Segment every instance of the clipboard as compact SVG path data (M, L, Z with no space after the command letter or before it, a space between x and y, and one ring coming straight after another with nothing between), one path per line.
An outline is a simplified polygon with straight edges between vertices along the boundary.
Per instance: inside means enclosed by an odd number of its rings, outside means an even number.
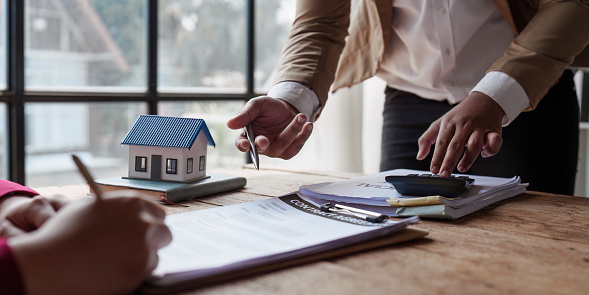
M410 226L387 236L356 243L347 246L326 250L326 251L281 261L274 261L270 264L262 265L254 268L244 267L244 269L234 270L229 272L193 279L187 279L184 281L168 285L156 285L145 282L138 291L138 294L154 295L185 291L190 289L194 289L227 281L246 278L270 272L323 260L339 257L405 242L425 237L430 231L423 229Z
M159 259L158 265L140 288L139 294L165 294L229 280L263 273L284 268L370 249L417 238L427 235L427 231L419 230L403 231L420 220L416 217L378 222L372 222L354 214L322 210L318 204L309 201L295 192L281 196L262 200L176 214L167 217L166 222L172 232L173 240L171 244L158 251Z

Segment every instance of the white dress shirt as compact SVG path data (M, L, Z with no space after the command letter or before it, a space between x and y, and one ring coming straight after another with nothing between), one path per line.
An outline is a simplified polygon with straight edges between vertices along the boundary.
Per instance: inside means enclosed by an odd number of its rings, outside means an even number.
M446 100L451 104L459 103L472 91L482 92L495 100L506 113L503 122L504 127L513 121L529 104L528 97L522 87L511 77L501 72L493 72L485 73L492 63L501 56L514 37L513 31L505 21L491 0L392 0L393 18L391 39L382 63L376 75L387 83L390 87L412 93L424 98L441 101ZM293 82L280 82L271 89L268 96L284 99L308 117L310 121L314 121L321 107L316 94L306 86Z

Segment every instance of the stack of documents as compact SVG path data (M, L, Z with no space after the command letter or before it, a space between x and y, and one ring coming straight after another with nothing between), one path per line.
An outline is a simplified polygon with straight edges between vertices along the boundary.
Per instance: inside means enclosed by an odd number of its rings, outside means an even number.
M385 177L391 175L426 174L430 172L424 171L401 169L396 169L371 175L330 183L323 183L304 186L300 187L299 192L313 202L321 204L328 202L347 205L358 208L397 217L414 216L429 218L454 219L464 216L499 201L516 196L525 192L527 184L521 183L519 176L511 178L506 178L466 175L476 180L470 190L454 198L447 198L439 196L418 197L399 194L392 185L385 181Z
M163 294L224 279L253 274L299 263L302 259L308 262L310 257L323 253L347 253L368 249L377 246L371 242L386 239L388 244L425 236L426 231L415 229L405 229L407 225L418 222L417 217L379 222L369 222L351 215L323 211L318 207L293 192L292 194L260 201L172 215L167 216L165 222L170 228L173 238L172 243L158 252L159 262L151 277L144 284L142 292L148 294ZM398 239L391 239L396 236L403 236ZM378 246L386 245L381 242Z

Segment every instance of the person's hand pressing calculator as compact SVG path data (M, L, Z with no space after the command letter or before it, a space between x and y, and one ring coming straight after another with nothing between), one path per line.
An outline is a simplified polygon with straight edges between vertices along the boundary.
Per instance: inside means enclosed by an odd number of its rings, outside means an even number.
M405 176L386 176L385 179L388 183L392 184L399 193L404 195L419 196L424 196L439 195L445 197L456 197L461 194L470 189L474 182L474 179L464 176L460 176L440 177L439 175L429 174L409 174Z

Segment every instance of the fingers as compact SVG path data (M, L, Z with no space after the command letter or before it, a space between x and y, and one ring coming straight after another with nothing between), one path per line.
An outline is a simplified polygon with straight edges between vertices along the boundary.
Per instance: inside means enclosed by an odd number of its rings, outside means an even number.
M452 129L445 132L440 133L436 141L436 146L430 168L432 173L439 174L443 177L449 177L455 167L460 172L464 173L473 165L479 153L486 158L494 155L499 151L502 144L502 140L501 135L495 132L489 132L485 134L476 131L456 129ZM420 151L418 154L418 159L422 159L426 157L429 152L429 146L425 146L429 139L425 138L420 138ZM422 137L431 135L426 132Z
M234 117L229 119L226 124L230 129L234 129L234 130L242 128L246 126L251 121L249 113L244 110L240 112Z
M15 205L12 209L10 214L5 217L15 226L26 232L32 231L40 227L49 219L55 215L57 210L49 199L41 196L35 196L35 197ZM60 201L59 206L63 205Z
M258 147L258 151L260 154L264 154L271 157L278 157L284 159L289 159L293 157L298 153L310 136L313 128L313 124L309 122L304 114L298 114L290 124L281 132L277 136L271 140L269 138L261 136L256 138L256 144Z
M41 227L48 220L56 215L56 212L62 208L69 200L63 196L56 196L44 197L39 195L34 197L22 196L13 196L4 200L3 207L3 212L1 217L5 222L0 225L0 233L11 236L33 231Z
M138 207L136 210L141 213L139 216L142 221L149 224L149 228L147 234L148 239L147 240L152 242L156 249L162 248L171 242L172 237L170 231L164 223L166 214L162 207L155 203L144 199L141 193L131 190L121 190L119 191L112 191L105 193L105 198L109 198L113 199L120 198L129 198L129 201L135 202ZM127 205L130 207L133 205Z
M313 124L309 122L303 126L302 132L299 133L291 143L288 148L284 150L282 158L285 159L290 159L300 152L302 148L311 135L313 128Z
M483 149L484 145L484 137L485 135L478 132L473 132L468 141L466 145L464 153L461 160L458 164L457 169L460 172L466 172L472 165L475 161L479 153Z
M121 200L131 202L135 202L138 207L137 210L144 211L155 221L159 222L163 222L165 218L165 211L159 206L156 203L145 200L151 198L142 193L138 192L134 190L118 190L116 191L111 191L104 193L104 198L118 202Z
M138 234L136 242L141 242L138 249L144 249L144 256L140 256L142 261L141 267L145 275L149 274L158 265L158 258L157 251L171 243L172 239L172 235L170 230L164 222L165 218L165 212L159 205L154 202L146 200L141 193L131 190L121 190L117 191L106 192L104 196L104 200L96 202L96 205L104 205L104 203L109 203L107 209L114 207L118 209L122 207L126 208L125 211L126 219L122 220L130 225L129 229Z
M430 171L443 177L450 176L455 167L461 172L466 172L473 164L479 153L484 157L496 154L500 149L502 142L501 136L502 128L501 124L505 111L491 98L483 93L472 92L467 98L447 113L430 125L428 129L420 138L418 143L420 149L417 155L418 160L424 159L430 151L431 144L435 141L435 148L430 166Z
M158 250L170 244L172 240L172 235L169 229L166 225L162 223L152 224L147 230L145 240L147 241L149 249L145 262L144 271L144 276L148 276L157 266L159 261Z
M157 266L159 261L159 257L157 253L157 251L151 251L148 253L148 257L144 269L143 277L148 277Z
M250 148L250 143L249 141L243 132L239 134L235 141L235 145L241 152L245 152L249 150Z
M0 220L0 236L6 237L10 237L15 236L26 233L26 232L21 229L8 220L4 219L5 220Z
M172 236L171 232L167 226L163 223L159 223L155 224L152 224L147 233L146 232L147 240L151 242L154 250L156 251L170 244L172 240Z
M416 159L421 160L425 159L430 152L432 146L436 141L439 131L440 124L438 120L433 123L430 126L426 131L419 139L418 142L419 150Z
M286 128L275 137L271 140L267 138L256 138L256 143L259 147L258 152L264 154L271 156L281 154L281 152L288 148L295 138L302 130L303 127L306 122L306 116L302 114L298 114L290 123Z
M485 158L492 156L499 152L500 148L502 145L502 138L500 134L496 133L492 132L494 133L488 133L486 136L486 142L484 148L481 152L481 156Z
M153 202L145 202L145 209L159 222L163 222L165 218L165 212L160 206Z
M231 129L240 129L246 126L251 122L257 117L259 116L261 110L262 104L262 100L259 100L265 97L257 97L249 100L246 104L242 110L234 117L229 119L226 124Z
M145 234L145 240L149 249L145 270L148 275L152 270L156 268L159 260L157 253L157 251L171 243L172 239L172 235L170 229L164 224L165 214L163 209L155 203L142 200L143 202L141 218L148 224Z
M72 200L66 197L67 196L59 195L53 195L51 196L45 197L49 202L53 208L57 211L60 209L69 202Z
M310 135L312 130L312 123L307 123L307 118L304 114L298 113L297 109L285 101L271 97L263 96L251 100L246 104L241 112L227 122L228 127L234 129L242 128L251 123L254 135L254 141L259 154L286 159L289 159L298 153ZM235 145L240 151L244 152L250 149L250 144L244 133L240 133L235 140Z
M441 177L449 177L461 156L463 155L468 137L473 131L468 128L462 128L468 126L458 126L451 124L446 124L446 128L441 129L436 142L436 148L434 152L430 168L432 173L437 174L439 173Z

